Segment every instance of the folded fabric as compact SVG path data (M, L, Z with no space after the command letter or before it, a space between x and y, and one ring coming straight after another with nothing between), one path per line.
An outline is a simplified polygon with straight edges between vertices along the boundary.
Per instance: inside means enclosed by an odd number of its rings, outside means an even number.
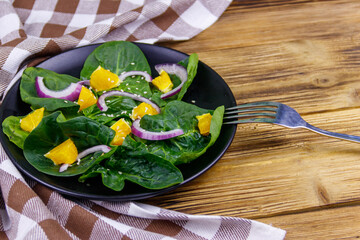
M201 0L144 0L140 1L124 0L91 1L87 0L75 0L71 1L61 0L56 1L36 0L15 0L12 5L10 1L0 1L0 97L6 87L23 62L37 58L56 54L62 51L96 42L116 40L138 41L152 43L160 41L181 40L190 39L214 23L232 1L228 0L211 1Z
M158 41L181 40L189 39L208 27L216 21L231 2L227 0L212 1L196 0L91 1L77 0L72 1L60 0L56 1L40 0L17 0L13 1L0 1L0 97L8 86L17 80L21 69L28 63L53 55L65 50L97 42L116 40L139 41L153 43ZM135 202L113 202L85 200L66 197L34 181L22 176L0 146L0 185L1 189L0 208L0 239L167 239L283 239L286 231L255 221L239 218L185 214Z

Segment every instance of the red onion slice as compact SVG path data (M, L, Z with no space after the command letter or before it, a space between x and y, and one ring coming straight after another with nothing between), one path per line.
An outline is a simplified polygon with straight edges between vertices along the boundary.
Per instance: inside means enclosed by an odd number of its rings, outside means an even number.
M90 80L82 80L78 82L77 83L77 84L86 85L90 86Z
M127 77L132 76L143 76L145 81L150 82L152 81L152 79L151 75L146 72L142 71L127 71L129 72L125 72L120 75L119 74L119 79L122 81L124 81Z
M112 149L109 146L105 145L98 145L91 147L83 151L78 154L77 159L80 159L92 153L99 151L101 151L105 153L109 152Z
M65 163L61 165L59 169L59 172L63 172L67 170L70 165L69 164L65 164Z
M156 72L157 71L160 75L161 69L169 74L173 74L177 75L180 79L182 83L175 88L168 92L161 95L161 98L164 99L172 96L178 93L181 89L184 84L187 80L188 75L187 73L187 69L181 65L177 64L165 63L167 64L161 64L155 65Z
M139 95L127 92L119 91L113 90L115 91L110 91L105 93L101 95L98 99L97 105L101 111L107 111L108 108L105 101L106 98L112 96L122 96L129 97L135 100L148 103L149 104L156 109L157 112L160 113L160 108L155 103L148 99Z
M163 140L173 138L181 135L185 133L184 132L182 129L176 129L168 131L162 132L152 132L141 128L139 119L138 119L134 121L132 125L132 133L136 136L143 139L150 140Z
M58 91L51 90L46 87L43 80L43 77L37 76L35 80L35 85L37 93L37 95L41 98L54 98L63 99L71 101L73 101L77 100L81 91L81 87L85 84L85 85L89 84L89 80L80 81L76 83L70 83L70 85L66 88L62 90Z
M105 153L109 152L112 149L109 146L105 145L97 145L92 147L91 147L85 150L78 154L77 158L79 164L80 159L92 153L99 151L101 151ZM59 169L59 172L63 172L67 170L70 165L65 163L61 165Z

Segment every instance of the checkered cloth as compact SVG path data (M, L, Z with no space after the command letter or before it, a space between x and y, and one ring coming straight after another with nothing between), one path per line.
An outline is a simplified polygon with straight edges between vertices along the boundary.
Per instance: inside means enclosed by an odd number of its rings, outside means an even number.
M104 0L98 1L86 0L0 0L0 95L18 78L19 70L29 62L53 55L65 50L91 43L113 40L126 40L153 43L157 41L186 40L194 36L214 23L230 3L230 0ZM54 191L21 175L6 155L0 145L0 185L1 189L0 208L0 239L263 239L276 240L285 238L285 231L256 221L238 218L215 216L189 215L135 202L105 202L77 199L69 199Z

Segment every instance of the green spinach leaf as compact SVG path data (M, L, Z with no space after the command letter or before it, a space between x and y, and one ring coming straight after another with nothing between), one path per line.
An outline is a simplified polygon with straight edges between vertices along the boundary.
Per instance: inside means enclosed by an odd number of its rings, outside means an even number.
M112 154L108 160L104 161L104 166L100 165L96 165L79 178L79 181L83 182L89 178L101 175L102 179L104 185L116 191L120 191L124 186L124 181L128 180L149 189L160 189L174 185L183 181L182 175L179 169L175 167L172 163L148 152L144 144L136 141L129 137L126 137L125 144L117 149L114 154Z
M122 41L113 41L111 42L107 42L101 45L94 50L88 57L85 62L82 70L80 75L82 79L89 79L93 71L99 66L109 70L114 73L118 75L126 71L130 71L134 70L141 71L145 71L151 74L151 70L147 60L142 51L134 44L130 42ZM130 77L126 78L134 82L142 80L141 77L138 76L134 78Z
M29 104L35 109L43 107L48 111L62 110L64 114L68 117L72 116L76 116L79 108L79 105L73 102L62 99L50 98L42 98L38 97L36 90L35 84L35 80L38 75L44 78L44 82L47 87L52 90L61 90L67 87L72 83L78 82L78 79L69 75L63 74L59 74L52 71L40 68L30 67L25 70L22 76L20 86L20 91L21 97L23 101Z
M85 182L86 180L87 179L96 177L101 174L102 181L103 185L115 191L120 191L124 188L125 184L125 179L126 179L124 174L119 173L119 171L109 169L104 167L100 165L95 165L95 166L91 168L91 169L81 176L79 177L79 181L81 182Z
M29 132L23 130L20 126L20 120L24 117L20 116L9 116L3 121L2 126L4 134L8 137L11 142L12 142L20 148L23 149L24 142L27 137L29 134Z
M65 172L59 172L60 166L54 164L52 160L48 159L44 155L49 151L71 137L78 149L90 146L89 143L96 143L105 144L112 135L105 136L106 133L100 133L101 130L96 130L96 125L92 121L89 127L81 126L90 122L81 119L77 119L82 123L78 124L75 124L73 119L67 121L60 111L58 111L46 116L45 116L38 126L29 134L24 143L24 155L28 162L38 170L49 175L66 177L67 176L72 176L82 174L95 164L99 162L113 154L114 150L104 154L101 152L97 152L84 157L79 164L75 163L70 166ZM71 131L72 129L68 126L73 124L73 128L81 127L80 128L79 132ZM87 135L85 139L78 140L77 135ZM85 144L86 139L90 142Z
M126 97L110 97L106 99L106 103L109 109L105 112L100 111L100 109L95 105L84 110L83 112L85 116L99 122L103 124L105 124L111 121L116 118L129 118L132 113L133 107L134 109L137 105L136 101L130 98Z
M81 151L93 146L102 144L109 145L112 139L114 138L115 134L114 130L96 121L83 116L81 116L69 120L58 123L61 130L63 134L70 138L74 143L79 151Z
M184 135L169 139L160 141L138 140L143 142L147 145L148 151L175 164L188 163L201 155L215 142L219 135L221 130L224 107L219 107L214 111L203 109L191 104L180 101L172 101L165 106L160 114L151 116L147 115L141 119L140 123L143 128L147 130L157 132L164 131L168 131L173 129L180 128L184 131ZM199 132L197 126L198 122L196 116L201 115L206 113L210 113L213 115L211 123L210 134L209 136L202 136Z
M178 93L177 100L181 100L185 94L187 90L193 81L197 73L198 63L198 55L195 53L193 53L187 58L179 63L181 65L182 65L187 68L188 77L180 92Z

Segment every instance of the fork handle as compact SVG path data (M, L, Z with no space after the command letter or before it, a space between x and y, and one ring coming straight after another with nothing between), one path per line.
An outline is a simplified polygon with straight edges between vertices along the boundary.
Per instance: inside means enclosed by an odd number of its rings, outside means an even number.
M344 134L333 132L328 131L315 127L310 124L306 123L303 127L310 130L320 134L325 135L331 137L342 139L346 140L360 143L360 137L358 136Z

